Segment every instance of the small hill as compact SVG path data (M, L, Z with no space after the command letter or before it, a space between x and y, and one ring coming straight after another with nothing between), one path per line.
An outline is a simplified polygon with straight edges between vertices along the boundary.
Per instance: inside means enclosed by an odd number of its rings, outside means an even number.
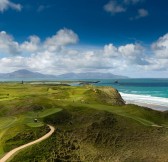
M97 88L92 88L85 92L85 96L86 102L91 103L89 102L93 103L95 100L95 103L100 103L112 105L124 105L125 103L125 102L122 98L118 91L115 89L111 87L95 87Z

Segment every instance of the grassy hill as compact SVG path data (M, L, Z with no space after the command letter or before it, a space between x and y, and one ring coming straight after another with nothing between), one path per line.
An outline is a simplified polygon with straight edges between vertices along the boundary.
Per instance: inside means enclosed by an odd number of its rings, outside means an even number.
M168 157L167 153L168 149L168 112L160 112L134 105L126 105L117 90L110 87L96 87L90 86L76 87L68 86L46 85L38 85L11 83L4 83L0 85L0 156L2 156L11 149L38 138L40 137L49 131L46 124L52 124L56 129L55 133L48 139L38 144L24 150L15 156L11 161L15 162L24 161L78 161L82 161L129 162L162 162L167 161ZM38 123L34 122L34 119L38 119Z

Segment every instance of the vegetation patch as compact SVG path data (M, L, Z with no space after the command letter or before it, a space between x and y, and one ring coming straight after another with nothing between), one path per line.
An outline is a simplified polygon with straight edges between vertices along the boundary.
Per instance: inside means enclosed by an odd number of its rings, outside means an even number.
M140 123L128 118L113 114L109 112L97 110L86 108L72 108L62 111L54 115L49 116L45 118L45 122L49 123L58 128L51 138L23 151L14 158L11 162L15 162L22 158L25 161L31 160L42 161L96 161L117 161L119 158L121 162L134 160L139 161L161 161L165 161L167 158L166 152L168 151L167 144L164 140L168 138L167 137L168 130L164 128L151 127L147 127ZM160 148L158 151L158 147Z
M42 124L42 126L38 128L26 127L25 126L24 130L18 133L13 137L5 141L4 150L6 152L7 152L26 143L28 143L41 137L47 133L48 133L50 129L49 130L48 126L43 126ZM12 131L11 129L10 131Z
M117 90L111 87L95 87L90 85L75 87L71 86L44 84L30 84L26 83L22 84L14 83L2 83L0 87L0 157L10 150L24 144L39 138L49 131L47 124L54 126L56 130L52 136L44 141L23 150L15 156L11 161L19 162L26 161L92 161L97 162L101 161L108 162L118 161L123 162L139 161L148 162L165 162L168 158L167 152L168 152L168 112L161 112L130 104L128 105L124 102ZM5 94L9 94L9 96L5 96Z

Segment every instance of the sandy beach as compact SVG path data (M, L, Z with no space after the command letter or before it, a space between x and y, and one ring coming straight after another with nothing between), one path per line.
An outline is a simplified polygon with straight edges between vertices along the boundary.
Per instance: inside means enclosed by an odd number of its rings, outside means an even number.
M144 103L136 101L128 100L127 99L126 104L134 104L140 106L149 108L155 110L164 112L162 111L168 111L168 107L164 106L157 104L159 105Z

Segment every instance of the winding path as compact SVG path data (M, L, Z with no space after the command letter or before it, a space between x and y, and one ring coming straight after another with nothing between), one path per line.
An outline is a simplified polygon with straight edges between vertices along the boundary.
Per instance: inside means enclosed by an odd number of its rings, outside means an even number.
M48 138L54 133L55 129L53 126L49 125L48 125L50 129L50 133L49 131L47 134L40 138L36 140L31 142L18 147L12 150L6 154L5 155L5 156L0 159L0 162L5 162L11 158L11 157L19 151L29 146L33 145L42 141Z

